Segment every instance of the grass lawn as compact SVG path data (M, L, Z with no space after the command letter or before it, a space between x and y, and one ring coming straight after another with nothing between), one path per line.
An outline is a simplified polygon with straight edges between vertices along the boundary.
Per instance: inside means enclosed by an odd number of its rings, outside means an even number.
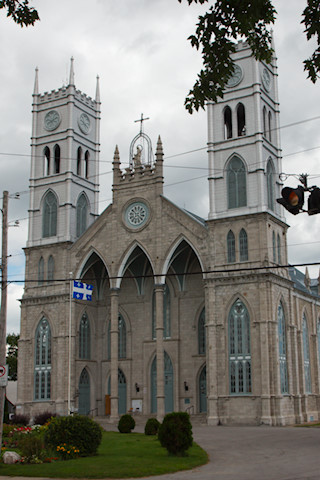
M169 456L166 449L162 448L156 437L137 433L123 434L116 432L104 432L101 445L96 456L56 462L48 464L24 465L20 464L10 465L0 464L0 476L52 477L69 478L118 478L141 477L153 475L157 475L189 469L207 463L208 459L206 452L194 443L188 452L188 456L184 457Z

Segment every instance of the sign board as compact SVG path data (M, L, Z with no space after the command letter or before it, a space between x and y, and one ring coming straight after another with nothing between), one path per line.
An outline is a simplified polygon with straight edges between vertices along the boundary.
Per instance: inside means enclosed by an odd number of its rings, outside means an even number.
M7 386L8 380L8 372L9 366L7 365L0 365L0 387L2 387Z

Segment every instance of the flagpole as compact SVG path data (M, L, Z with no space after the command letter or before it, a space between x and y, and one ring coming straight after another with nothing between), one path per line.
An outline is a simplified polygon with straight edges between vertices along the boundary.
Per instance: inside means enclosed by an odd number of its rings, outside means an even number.
M71 413L71 338L72 316L72 271L68 274L70 275L69 290L70 290L69 297L69 339L68 358L68 415L72 414Z

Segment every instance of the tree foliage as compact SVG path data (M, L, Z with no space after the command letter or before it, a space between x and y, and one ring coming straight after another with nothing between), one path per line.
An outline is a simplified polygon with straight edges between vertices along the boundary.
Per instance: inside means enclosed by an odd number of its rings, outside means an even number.
M32 25L38 20L40 20L37 10L34 8L29 6L29 0L25 0L21 1L17 0L0 0L0 9L6 8L7 12L7 17L12 17L13 21L22 27Z
M18 346L19 334L9 333L6 338L7 348L7 350L6 361L9 366L9 377L8 375L9 380L17 380L17 366L18 350Z
M199 72L197 80L185 100L185 108L192 114L194 110L204 107L207 100L217 101L218 97L223 97L223 91L234 70L234 64L232 56L236 48L236 42L240 39L245 40L251 48L253 56L258 60L262 60L267 63L271 63L273 53L272 44L272 35L269 29L275 21L277 12L270 0L216 0L212 6L202 15L198 17L195 33L188 38L192 46L201 51L203 62L203 69ZM311 57L304 61L304 68L314 84L319 76L320 68L320 15L319 6L320 0L307 0L307 5L302 14L302 24L304 24L307 40L316 37L318 46ZM205 4L210 0L187 0L189 5L193 3Z

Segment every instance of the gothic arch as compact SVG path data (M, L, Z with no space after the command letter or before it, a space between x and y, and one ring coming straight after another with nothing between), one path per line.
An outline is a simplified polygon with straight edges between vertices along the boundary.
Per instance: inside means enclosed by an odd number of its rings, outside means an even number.
M203 279L205 270L200 256L197 250L189 240L182 234L172 245L168 251L165 258L161 272L161 276L160 283L163 284L165 283L167 273L174 260L174 254L178 252L179 247L184 241L188 245L195 255L199 263L201 270ZM156 278L155 281L156 283Z
M233 137L232 117L232 111L229 105L227 105L223 110L223 119L224 135L224 139L229 139Z
M140 249L141 251L145 256L148 261L152 271L154 274L154 267L150 256L146 249L137 241L134 241L124 254L118 270L115 288L120 288L122 280L122 278L125 272L129 267L130 263L129 264L130 258L136 249Z
M78 268L76 269L75 278L83 279L89 270L93 268L94 273L97 287L96 298L101 300L105 284L107 278L109 281L109 287L111 287L110 277L108 268L105 262L103 256L94 248L92 246L88 253L86 254Z

